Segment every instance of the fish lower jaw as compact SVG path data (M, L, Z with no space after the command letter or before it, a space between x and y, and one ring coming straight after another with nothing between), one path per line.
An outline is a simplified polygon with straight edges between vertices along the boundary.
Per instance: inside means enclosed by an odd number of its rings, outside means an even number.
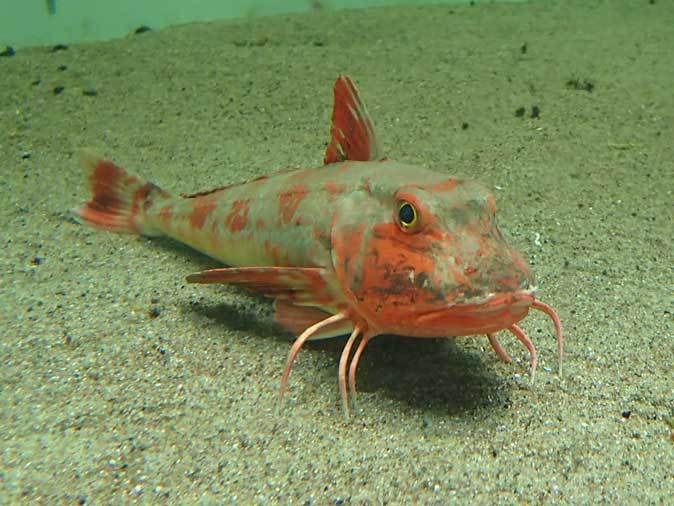
M442 337L461 336L492 333L509 328L524 318L527 314L534 300L534 290L530 289L511 293L496 293L473 299L468 303L454 303L445 307L419 313L414 318L414 328L406 328L404 334L417 337Z

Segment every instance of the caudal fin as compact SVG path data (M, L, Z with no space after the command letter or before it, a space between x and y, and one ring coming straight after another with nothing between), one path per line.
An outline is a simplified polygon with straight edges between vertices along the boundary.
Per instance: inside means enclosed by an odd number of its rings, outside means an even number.
M80 207L72 210L77 220L94 228L123 233L135 233L145 235L159 235L158 231L152 229L147 222L146 217L148 209L159 200L169 198L169 194L152 183L144 180L128 172L122 168L88 150L82 150L81 159L84 174L92 195L91 199Z

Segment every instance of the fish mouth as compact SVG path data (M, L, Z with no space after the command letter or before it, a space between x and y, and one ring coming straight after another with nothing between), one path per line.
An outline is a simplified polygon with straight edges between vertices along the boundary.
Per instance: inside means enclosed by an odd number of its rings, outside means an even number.
M447 305L447 308L460 307L464 308L469 307L474 308L478 311L483 307L488 307L512 299L515 301L530 297L534 297L537 290L536 286L531 285L525 280L519 289L512 291L507 290L499 291L493 291L472 296L467 296L466 294L462 294L455 297L452 302Z
M531 286L512 292L503 292L489 293L453 302L444 307L431 310L417 315L418 326L432 331L435 336L443 335L448 336L461 336L496 332L508 328L523 319L527 314L535 299L536 288Z

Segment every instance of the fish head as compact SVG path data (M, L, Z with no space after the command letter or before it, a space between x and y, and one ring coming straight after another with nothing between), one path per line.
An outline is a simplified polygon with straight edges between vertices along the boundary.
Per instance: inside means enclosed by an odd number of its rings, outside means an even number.
M447 179L428 184L404 184L391 188L368 185L345 198L336 209L332 232L332 257L335 270L352 309L374 332L423 337L455 336L494 332L508 327L525 317L534 299L534 278L521 254L505 240L496 223L496 206L494 196L477 181Z

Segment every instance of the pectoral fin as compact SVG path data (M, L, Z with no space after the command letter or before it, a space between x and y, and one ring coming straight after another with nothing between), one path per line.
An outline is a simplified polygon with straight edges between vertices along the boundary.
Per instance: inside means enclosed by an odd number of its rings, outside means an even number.
M326 269L316 268L273 267L256 267L222 268L203 271L189 275L186 279L189 283L212 284L234 284L276 299L287 301L291 303L330 307L336 302L329 290L329 282Z
M308 328L325 319L331 316L331 314L319 308L306 306L300 306L277 299L274 304L275 312L275 321L284 328L296 336L298 336ZM324 339L338 336L350 333L353 329L353 323L348 319L337 322L322 329L311 336L310 340Z

